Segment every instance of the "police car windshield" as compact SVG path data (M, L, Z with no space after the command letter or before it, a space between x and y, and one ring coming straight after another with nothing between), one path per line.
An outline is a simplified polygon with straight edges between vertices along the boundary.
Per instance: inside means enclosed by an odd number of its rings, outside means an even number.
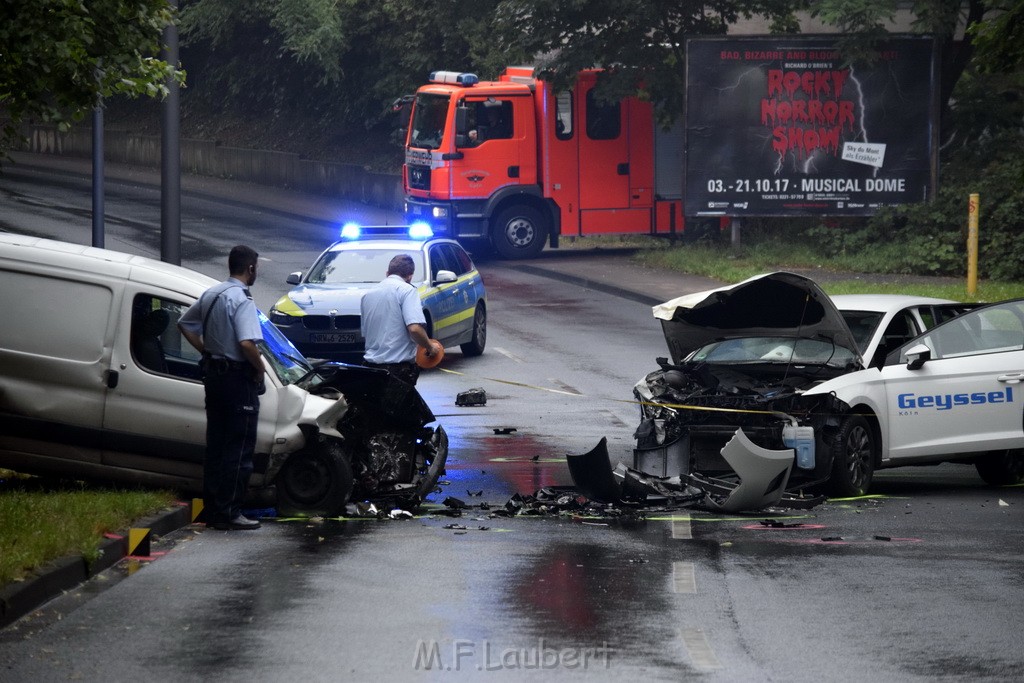
M384 279L390 262L393 257L402 254L407 254L413 258L415 265L414 281L421 281L425 272L422 254L414 249L355 249L327 252L316 262L306 277L306 284L344 284L375 283Z
M260 350L282 383L286 385L296 382L307 374L311 368L311 364L269 320L260 310L258 316L264 338L258 344Z

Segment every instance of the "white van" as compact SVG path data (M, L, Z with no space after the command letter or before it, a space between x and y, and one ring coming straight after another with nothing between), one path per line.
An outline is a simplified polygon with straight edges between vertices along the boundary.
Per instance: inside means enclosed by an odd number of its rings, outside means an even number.
M0 467L20 472L168 488L191 494L201 491L205 430L204 394L196 353L176 328L179 317L215 280L184 268L129 254L15 234L0 234ZM252 488L276 488L278 507L283 513L337 514L351 496L394 498L400 504L416 503L434 488L447 456L447 438L442 428L428 428L434 417L415 389L379 370L335 363L313 365L260 313L265 340L259 344L267 367L267 391L262 397Z

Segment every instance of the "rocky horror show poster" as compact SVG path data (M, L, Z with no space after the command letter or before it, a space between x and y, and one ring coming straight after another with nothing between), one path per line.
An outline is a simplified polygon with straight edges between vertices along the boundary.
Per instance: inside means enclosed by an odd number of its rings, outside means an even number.
M834 36L758 36L690 39L687 43L685 130L685 215L768 216L803 215L870 215L883 206L919 202L932 198L937 168L937 66L933 38L925 36L898 36L879 44L878 58L866 64L848 63L836 50Z

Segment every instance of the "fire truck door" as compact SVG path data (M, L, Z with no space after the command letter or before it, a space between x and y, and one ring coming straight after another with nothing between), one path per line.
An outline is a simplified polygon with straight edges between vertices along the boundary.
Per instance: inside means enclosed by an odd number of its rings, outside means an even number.
M580 210L629 208L630 204L629 113L629 109L621 103L608 103L595 97L592 84L581 84L581 89L586 89L581 95L583 129L579 140L579 168Z

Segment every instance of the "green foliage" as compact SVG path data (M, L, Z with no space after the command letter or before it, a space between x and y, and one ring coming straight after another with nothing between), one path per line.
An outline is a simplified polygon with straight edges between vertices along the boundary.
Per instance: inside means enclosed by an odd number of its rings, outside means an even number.
M63 129L92 109L100 99L119 94L134 96L161 96L167 93L165 82L172 75L183 81L184 75L158 59L162 30L172 22L173 14L166 0L8 0L0 5L0 104L12 122L0 135L0 151L15 139L18 123L33 119L55 123Z
M175 498L168 492L115 491L64 485L54 489L33 478L17 480L7 471L0 480L0 585L4 585L53 560L72 554L80 554L88 561L96 560L103 533L123 530L134 521L168 507Z
M758 15L766 18L776 32L795 32L798 26L794 13L801 3L784 0L727 1L711 3L673 3L660 0L502 0L496 13L493 37L497 52L533 61L532 55L545 55L536 63L561 88L572 82L580 69L603 67L599 93L605 99L617 99L643 88L640 94L654 102L665 121L672 120L682 112L684 85L685 39L692 36L725 34L729 26L739 19Z
M259 120L285 120L296 117L319 122L327 130L365 130L390 124L390 105L396 97L413 92L430 71L441 69L478 70L493 56L487 45L488 25L497 0L442 0L432 3L397 0L252 0L242 3L232 0L191 0L182 5L183 64L202 65L202 74L195 78L185 106L244 113Z

